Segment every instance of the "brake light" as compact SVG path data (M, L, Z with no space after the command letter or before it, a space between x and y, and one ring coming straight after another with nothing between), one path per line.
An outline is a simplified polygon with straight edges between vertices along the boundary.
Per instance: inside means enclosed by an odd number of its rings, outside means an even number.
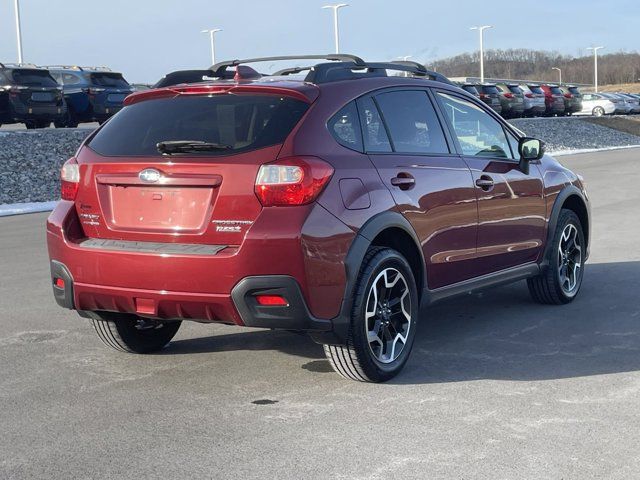
M534 95L531 93L527 93L526 92L525 97L530 98L534 98Z
M61 170L61 198L64 200L74 201L78 191L80 179L79 166L75 158L70 158L63 166Z
M93 87L86 89L86 91L89 95L96 95L101 93L105 91L107 89L103 88L95 88Z
M565 92L564 97L570 99L573 97L572 94L568 93L566 93Z
M488 98L488 95L484 93L480 93L479 96L480 99L484 99Z
M510 98L508 99L514 98L514 95L511 93L505 93L503 94L505 98Z
M287 300L283 297L279 295L256 295L256 300L259 305L264 306L288 306L289 304Z
M258 172L255 185L255 193L263 206L291 206L308 204L314 201L326 185L334 172L333 167L321 159L314 157L289 157L270 163L262 165Z

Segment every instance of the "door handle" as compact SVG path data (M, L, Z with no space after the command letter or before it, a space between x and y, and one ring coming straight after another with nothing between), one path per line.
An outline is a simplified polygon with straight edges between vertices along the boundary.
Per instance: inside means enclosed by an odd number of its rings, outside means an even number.
M404 172L400 172L396 177L391 178L391 185L399 187L402 190L407 190L411 188L415 185L415 178L409 174Z
M492 189L494 185L494 182L492 178L486 175L482 175L481 177L476 180L475 184L483 190L488 191Z

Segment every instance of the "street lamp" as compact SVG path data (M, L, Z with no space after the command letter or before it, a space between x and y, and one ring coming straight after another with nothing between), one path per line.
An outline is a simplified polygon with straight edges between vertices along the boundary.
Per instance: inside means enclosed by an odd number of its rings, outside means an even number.
M338 10L349 5L345 3L340 3L342 4L328 5L322 6L322 9L333 9L334 19L334 27L335 49L335 53L339 53L339 40L338 17Z
M484 63L483 34L484 30L489 29L494 27L489 25L485 25L483 26L475 26L470 28L470 30L478 30L479 34L480 48L480 71L481 83L484 83Z
M602 46L599 46L597 47L588 47L587 50L593 50L594 56L594 90L597 94L598 90L598 56L597 52L601 49L606 47Z
M19 0L15 0L14 3L15 16L16 30L17 41L18 59L18 63L21 64L23 63L22 45L21 26L20 17Z
M556 67L552 67L553 70L557 70L559 74L559 85L562 85L562 70L560 68Z
M206 29L201 31L201 33L208 33L210 37L211 59L212 65L215 65L215 51L214 34L218 32L222 31L222 29Z

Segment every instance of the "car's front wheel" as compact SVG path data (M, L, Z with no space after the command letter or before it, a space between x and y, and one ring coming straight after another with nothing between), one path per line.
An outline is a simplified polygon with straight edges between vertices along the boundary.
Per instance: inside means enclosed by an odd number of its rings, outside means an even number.
M593 109L592 114L597 117L603 116L605 113L605 111L603 107L598 106Z
M586 248L584 235L581 223L574 211L563 209L560 214L554 234L548 260L549 265L545 271L536 277L527 280L529 290L534 300L544 304L565 304L571 302L579 292L583 279Z
M104 344L119 351L142 354L157 352L164 348L176 334L181 324L180 321L163 322L156 320L146 319L130 314L121 314L105 312L98 314L92 314L92 320L95 331Z
M324 345L325 353L335 371L345 378L367 382L382 382L390 379L399 373L407 361L415 338L419 308L417 288L413 273L406 259L398 252L390 248L371 247L365 257L357 281L351 319L351 324L346 346Z

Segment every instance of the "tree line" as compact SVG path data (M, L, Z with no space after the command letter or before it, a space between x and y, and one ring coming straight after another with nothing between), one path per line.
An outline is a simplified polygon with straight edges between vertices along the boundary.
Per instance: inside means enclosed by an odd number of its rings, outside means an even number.
M527 49L512 49L504 50L497 49L485 51L484 60L485 78L504 78L554 82L558 82L558 72L553 67L561 68L563 83L579 83L592 84L594 75L594 61L592 55L577 57L561 54L557 52L539 51ZM636 52L630 53L623 52L604 54L600 51L598 57L598 83L602 85L609 84L634 83L640 81L640 54ZM479 52L462 54L433 62L427 66L449 77L458 77L479 76Z

